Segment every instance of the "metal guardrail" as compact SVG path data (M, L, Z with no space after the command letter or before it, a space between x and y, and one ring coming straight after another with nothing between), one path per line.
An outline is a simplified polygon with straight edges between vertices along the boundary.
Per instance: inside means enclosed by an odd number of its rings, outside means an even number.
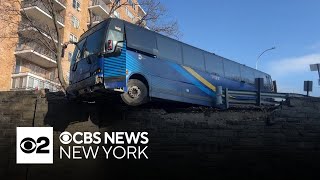
M223 107L227 109L231 106L234 105L255 105L259 106L264 105L279 105L281 101L286 101L286 100L289 96L288 94L278 93L268 93L256 91L244 91L230 90L227 88L223 90L222 91L222 87L218 87L217 99L216 102L217 106Z
M221 86L219 86L218 88L217 86L216 106L221 107L227 109L231 106L236 105L254 105L258 106L265 105L269 105L276 106L281 104L279 103L286 101L288 98L293 97L304 97L306 96L300 94L286 93L263 92L262 92L260 87L257 91L246 91L234 90L230 90L227 88L223 90Z

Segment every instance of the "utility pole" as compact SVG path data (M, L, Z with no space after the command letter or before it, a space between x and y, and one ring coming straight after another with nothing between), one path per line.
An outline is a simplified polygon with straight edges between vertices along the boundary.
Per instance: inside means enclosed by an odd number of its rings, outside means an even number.
M258 57L256 61L256 70L258 70L258 64L261 56L268 51L270 51L276 49L276 47L272 47L272 48L267 49L261 53Z

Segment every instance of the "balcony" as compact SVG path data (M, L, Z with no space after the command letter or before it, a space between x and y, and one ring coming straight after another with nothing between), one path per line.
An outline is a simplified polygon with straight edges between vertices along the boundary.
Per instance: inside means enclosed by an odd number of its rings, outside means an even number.
M48 25L49 27L54 28L54 23L50 14L50 13L46 7L43 2L39 1L28 0L24 0L22 5L22 9L20 11L24 13L29 17L37 21L39 21L39 23L43 23ZM64 28L64 19L58 12L57 14L57 22L58 28ZM59 0L55 0L57 1Z
M20 24L18 28L18 33L24 37L28 37L32 36L32 37L36 36L37 37L41 37L41 35L51 40L52 40L57 43L57 37L56 33L52 33L51 36L45 33L47 32L44 31L50 32L56 32L52 29L48 30L46 25L38 23L35 23L35 27L30 26L26 24ZM36 28L36 27L41 30L43 30L43 32L40 34Z
M36 43L30 42L32 43L18 44L18 45L14 54L18 57L25 59L38 65L42 67L48 68L52 68L56 67L55 54L41 46Z
M22 90L35 90L48 89L52 92L59 91L61 88L60 84L55 82L41 77L29 72L24 73L12 74L12 83L11 90L17 91Z
M102 0L106 3L104 4L109 4L113 2L113 0Z
M99 23L105 19L100 16L93 16L92 19L92 26L93 26ZM90 23L91 22L88 22L88 26Z
M54 7L57 11L61 11L66 9L66 0L53 0L54 4ZM21 0L21 2L27 1L29 0ZM50 2L47 0L48 4ZM32 0L34 1L36 0Z
M56 10L61 11L65 9L66 9L66 0L54 0L54 6Z
M92 0L90 3L89 8L92 12L93 13L96 15L98 15L102 17L103 18L107 18L109 15L110 10L109 8L104 1L100 0Z
M138 15L139 17L143 17L146 16L146 13L143 8L139 5L138 6Z

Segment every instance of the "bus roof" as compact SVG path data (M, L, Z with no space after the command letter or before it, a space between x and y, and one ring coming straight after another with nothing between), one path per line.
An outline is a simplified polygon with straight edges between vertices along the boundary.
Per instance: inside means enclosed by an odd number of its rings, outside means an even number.
M135 26L135 28L143 28L143 29L151 32L164 37L167 38L172 39L170 40L176 41L180 43L202 51L207 53L212 54L219 57L224 59L225 60L231 61L237 63L246 67L254 70L265 74L270 76L270 75L266 73L259 70L257 70L253 68L237 62L221 56L216 54L199 48L183 42L172 38L156 32L150 30L132 23L126 21L121 19L115 18L109 18L97 24L89 29L82 35L81 34L80 40L94 32L95 30L100 29L100 27L106 26L112 21L116 21L121 22L125 24L129 24Z

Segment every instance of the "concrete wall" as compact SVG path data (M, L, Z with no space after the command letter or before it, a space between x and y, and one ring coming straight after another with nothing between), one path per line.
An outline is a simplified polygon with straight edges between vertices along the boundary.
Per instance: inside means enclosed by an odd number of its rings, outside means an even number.
M236 109L225 111L201 108L172 108L168 112L168 106L151 105L153 107L130 108L115 104L119 99L105 103L88 104L67 101L63 95L55 94L44 95L25 92L5 92L0 94L0 172L11 178L22 179L67 179L86 179L98 176L106 178L116 175L132 178L136 177L153 179L176 178L190 177L199 179L206 176L212 178L240 178L253 179L299 177L307 179L315 176L319 166L320 154L320 100L311 98L297 99L292 99L287 103L276 109ZM55 144L59 144L58 140L59 132L64 131L74 132L79 131L103 132L120 131L148 131L150 141L148 151L149 160L127 161L105 160L102 156L97 160L89 160L75 161L59 160L57 146L55 146L54 166L34 165L28 166L15 164L15 127L20 126L53 126L55 131L54 138ZM37 107L35 112L35 103Z

